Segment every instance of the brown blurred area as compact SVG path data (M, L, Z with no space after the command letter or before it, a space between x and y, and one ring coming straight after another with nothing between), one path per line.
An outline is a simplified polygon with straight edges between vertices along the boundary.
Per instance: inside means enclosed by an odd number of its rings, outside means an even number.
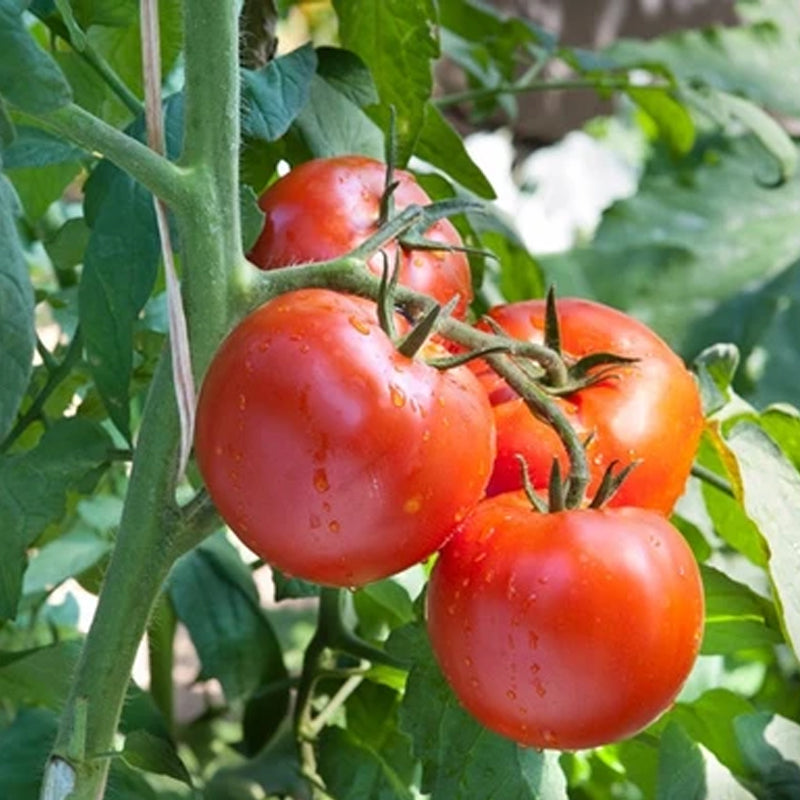
M596 50L601 49L622 38L650 39L672 31L702 27L714 24L730 25L738 23L733 0L486 0L486 4L510 14L528 19L555 34L562 44ZM572 90L568 92L532 93L519 98L519 117L510 124L516 142L530 148L553 142L594 116L609 112L611 106L592 91ZM443 91L449 93L465 88L460 70L443 60L437 70L437 79ZM448 108L448 115L464 134L474 127L467 108ZM567 67L554 64L545 74L555 79L566 75ZM507 121L499 119L486 121L479 127L492 127Z

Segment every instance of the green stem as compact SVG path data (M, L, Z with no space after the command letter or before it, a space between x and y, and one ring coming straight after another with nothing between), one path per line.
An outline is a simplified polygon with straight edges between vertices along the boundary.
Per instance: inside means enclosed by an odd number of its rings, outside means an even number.
M735 498L736 496L731 483L721 476L709 469L699 464L695 463L691 469L691 474L695 477L712 486L730 497Z
M186 177L178 167L143 144L74 104L69 104L54 111L38 116L27 114L20 115L25 121L45 129L76 144L89 152L98 153L107 158L133 177L177 211L188 209L190 194L187 190Z
M162 356L152 382L143 416L139 440L116 544L103 585L94 619L85 642L62 717L53 752L54 757L70 762L77 780L70 800L97 800L103 793L110 760L96 755L114 751L114 740L135 654L144 632L153 606L173 560L171 546L178 518L174 502L174 481L178 420L172 386L169 359ZM86 755L77 759L75 753Z
M173 607L167 595L162 591L148 627L148 657L150 680L150 692L166 723L169 731L173 731L174 721L174 683L173 678L175 633L177 626L177 618Z

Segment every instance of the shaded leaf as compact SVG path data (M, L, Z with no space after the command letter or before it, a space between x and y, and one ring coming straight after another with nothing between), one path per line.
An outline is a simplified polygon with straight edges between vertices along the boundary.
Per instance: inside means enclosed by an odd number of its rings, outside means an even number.
M191 777L176 750L174 744L167 739L155 735L145 730L134 730L126 735L122 757L129 765L143 771L168 776L188 785L192 785Z
M21 709L10 726L0 731L0 784L6 797L16 800L38 800L43 766L47 759L51 745L56 735L58 722L55 714L50 711L42 709Z
M768 568L783 626L796 655L800 653L800 595L797 591L797 577L800 573L800 542L796 534L797 520L800 516L800 475L768 435L752 422L744 421L736 424L726 437L728 445L735 456L743 487L743 504L748 516L756 523L769 548Z
M659 749L658 778L656 800L703 800L707 797L704 761L699 747L678 724L672 722L667 725L660 738Z
M0 364L3 377L0 381L0 443L4 439L12 427L29 382L35 345L34 312L34 295L16 227L17 205L11 188L4 176L0 175Z
M0 618L13 617L22 583L26 549L49 524L59 519L64 512L68 492L91 493L107 463L112 442L107 433L97 424L79 417L58 421L45 433L36 448L25 453L6 457L0 461L0 517L4 522L0 563Z
M318 584L313 583L294 577L289 577L277 569L273 568L272 575L275 593L275 600L278 601L289 598L318 597L320 592L320 588Z
M435 800L486 800L502 797L506 800L565 800L567 796L565 779L558 763L558 753L523 748L483 727L460 706L436 664L422 625L409 625L394 631L387 645L388 651L414 664L409 676L400 712L401 728L412 738L414 753L422 762L423 772L421 789Z
M72 98L69 86L63 74L52 57L38 46L28 31L23 16L25 5L17 0L0 0L0 94L11 104L25 111L36 114L49 112L69 103Z
M404 166L414 150L424 122L425 107L433 87L432 62L439 54L438 36L436 32L437 10L433 0L387 0L377 3L372 0L333 0L339 20L339 34L343 46L359 55L369 68L377 87L383 112L393 107L396 113L396 129L398 149L398 166ZM384 112L381 118L387 123L388 118Z
M85 214L91 229L79 291L79 310L89 366L101 396L114 423L126 437L130 438L129 388L133 364L132 352L134 323L154 288L161 251L152 195L130 176L109 162L103 161L95 169L86 185ZM177 154L182 130L182 97L174 95L166 104L165 121L168 154L173 157ZM139 140L144 136L143 120L139 119L128 131Z
M20 705L45 707L57 711L64 705L71 680L81 649L81 642L77 640L58 642L53 645L20 652L6 653L0 652L0 695Z
M793 721L765 712L756 714L746 715L737 718L734 723L736 735L746 761L754 773L758 775L766 796L773 800L792 800L800 794L800 725Z
M258 71L242 70L242 104L243 108L242 135L269 142L274 141L284 134L308 100L310 83L316 71L317 59L313 47L308 44L274 60Z
M327 47L321 47L316 50L318 62L318 73L330 85L352 102L361 108L378 103L379 97L372 76L363 61L355 53L341 48Z
M180 559L173 569L168 582L169 595L179 619L186 625L202 664L201 679L218 678L229 702L250 694L269 678L286 678L278 641L268 620L260 606L257 591L250 572L224 534L217 534Z

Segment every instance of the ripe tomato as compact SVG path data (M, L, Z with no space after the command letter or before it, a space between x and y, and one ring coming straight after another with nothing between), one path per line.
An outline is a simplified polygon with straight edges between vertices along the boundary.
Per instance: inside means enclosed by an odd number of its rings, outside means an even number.
M433 649L446 678L463 705L484 725L522 744L545 748L576 749L597 746L635 734L670 706L692 668L701 640L704 610L703 592L697 565L685 541L661 514L641 509L577 510L544 515L532 510L521 491L483 500L458 528L441 553L432 572L427 597L428 626Z
M482 497L494 457L494 431L490 406L477 380L466 367L441 372L419 359L402 356L378 324L375 303L322 289L306 289L276 297L246 317L220 346L205 377L198 404L195 442L198 465L220 514L242 541L269 563L297 577L329 585L356 586L395 573L429 556L441 546L455 525Z
M264 229L248 256L254 264L265 269L326 260L342 256L360 244L377 230L386 166L380 162L363 156L351 155L314 160L298 165L268 188L260 197L259 204L266 215ZM463 252L440 250L401 250L399 283L427 294L443 304L457 294L460 299L453 315L462 319L473 296L469 262ZM412 204L427 205L431 200L408 172L397 170L394 175L399 184L394 193L395 208L399 211ZM442 219L434 223L425 233L426 238L448 245L463 245L460 236L448 220ZM383 258L377 253L367 264L374 273L382 274ZM382 248L389 258L390 267L394 265L397 245L390 244Z
M593 352L607 352L639 360L635 364L614 366L612 374L598 383L557 400L582 439L593 436L586 450L592 477L590 493L595 491L607 467L616 460L621 467L636 460L640 462L608 504L613 507L631 505L670 513L686 483L704 426L699 392L694 379L678 356L650 328L620 311L595 302L571 298L557 301L563 356L576 360ZM522 484L517 452L526 459L534 488L546 488L554 456L558 458L564 471L568 466L566 451L552 427L532 415L521 399L484 364L475 366L490 396L496 418L498 455L487 493L492 495L520 488ZM531 300L493 307L488 315L511 336L526 341L543 342L545 301Z

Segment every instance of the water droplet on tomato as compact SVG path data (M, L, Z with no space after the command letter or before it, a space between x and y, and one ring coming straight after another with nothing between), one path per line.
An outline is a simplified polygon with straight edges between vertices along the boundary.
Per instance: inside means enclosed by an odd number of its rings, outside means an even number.
M528 644L531 649L537 649L539 640L539 635L532 631L529 631L528 636Z
M338 533L341 527L339 522L335 520L331 520L328 525L328 529L333 533Z
M546 693L546 689L540 680L534 680L534 688L536 692L539 697L545 697L547 692Z
M511 700L515 700L517 696L516 692L514 690L510 689L506 691L506 696Z
M539 664L534 662L535 663L532 663L530 667L530 671L532 675L535 675L540 672L541 668Z
M406 500L403 506L403 511L408 514L416 514L420 510L422 505L422 501L419 496L415 496Z
M309 526L313 529L319 528L321 524L321 520L319 516L315 514L312 514L309 519Z
M348 319L351 326L358 332L363 335L370 335L370 326L365 320L355 315L350 315Z
M239 409L243 412L246 408L247 403L247 399L244 394L240 394L238 399Z
M545 585L549 582L549 577L547 576L542 576L538 578L538 583Z
M313 483L316 490L321 493L327 492L330 488L329 483L325 469L319 468L314 471Z
M391 400L393 405L398 408L402 408L406 402L406 396L402 389L393 384L389 384L389 389Z
M464 658L464 665L468 668L472 667L473 663L472 659L468 656Z
M555 732L549 729L540 729L540 735L546 746L550 747L554 747L557 743L558 740Z
M429 442L431 438L431 434L430 430L424 430L422 434L421 438L423 442Z

